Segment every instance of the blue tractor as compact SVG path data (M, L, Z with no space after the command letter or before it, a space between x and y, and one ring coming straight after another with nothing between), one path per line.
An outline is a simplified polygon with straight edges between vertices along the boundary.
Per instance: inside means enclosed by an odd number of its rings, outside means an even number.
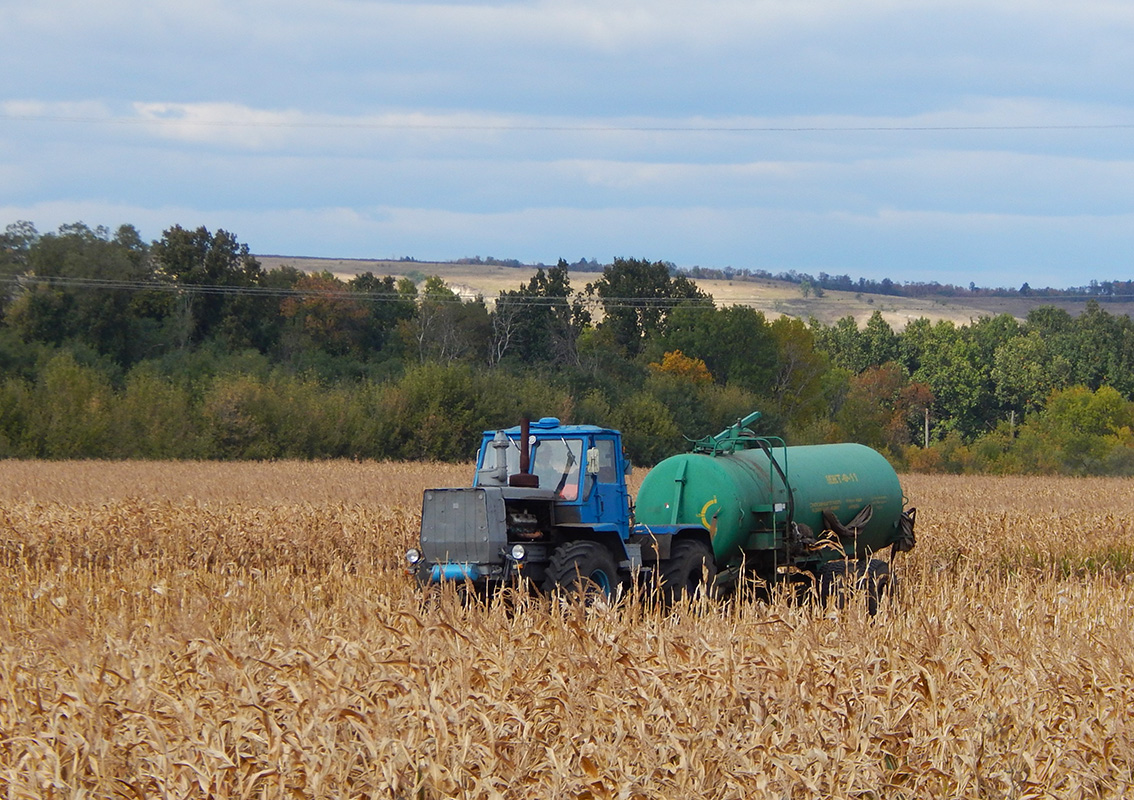
M591 425L563 425L558 418L547 417L513 428L484 432L472 487L429 489L424 492L420 544L406 553L407 562L423 584L455 581L485 588L511 582L522 576L547 591L599 591L611 595L622 581L638 571L650 572L660 559L669 558L669 541L687 526L632 526L627 475L630 469L618 431ZM669 577L685 586L700 578L702 563L687 567L690 575ZM687 534L704 539L708 548L708 531L697 525Z

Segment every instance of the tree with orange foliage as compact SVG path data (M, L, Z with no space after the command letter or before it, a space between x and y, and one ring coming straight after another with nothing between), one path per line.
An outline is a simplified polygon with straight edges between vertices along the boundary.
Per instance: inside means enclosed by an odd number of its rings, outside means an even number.
M309 338L315 346L336 354L344 354L358 350L362 331L368 318L368 311L360 300L351 296L346 284L327 271L320 274L306 275L297 280L295 288L300 294L286 297L281 303L281 315L286 319L297 321L303 334Z
M707 385L712 384L713 378L706 365L702 359L689 357L683 354L681 350L673 350L665 353L661 362L654 362L649 364L650 369L656 374L662 374L672 376L694 385Z

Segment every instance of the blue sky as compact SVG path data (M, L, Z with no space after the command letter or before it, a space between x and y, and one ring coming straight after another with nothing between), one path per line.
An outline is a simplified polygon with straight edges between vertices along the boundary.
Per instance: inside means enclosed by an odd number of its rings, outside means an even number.
M230 229L257 253L337 257L445 259L476 255L536 261L624 256L702 265L998 286L1067 286L1134 275L1134 2L836 0L463 2L107 0L0 1L0 225L27 218L43 232L73 221L112 227L131 222L150 240L172 224Z

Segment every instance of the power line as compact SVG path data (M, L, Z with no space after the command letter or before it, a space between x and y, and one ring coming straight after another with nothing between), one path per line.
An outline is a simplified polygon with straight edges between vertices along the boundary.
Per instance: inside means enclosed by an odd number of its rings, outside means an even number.
M442 304L461 304L468 301L454 292L451 296L435 295L404 295L393 292L374 292L343 289L307 289L248 286L229 286L218 284L191 284L168 281L142 281L34 275L12 276L0 276L0 283L17 286L41 285L62 288L131 291L154 291L181 294L239 296L317 298L340 300L361 300L373 302L399 303L425 301ZM670 309L683 305L715 305L711 298L596 297L577 292L571 297L504 297L506 305L525 307L554 307L578 299L600 303L605 309L626 308L645 308Z
M69 289L98 289L125 292L159 292L184 295L209 295L286 298L291 297L378 303L417 303L426 302L441 305L460 305L470 301L450 288L451 295L405 295L394 292L360 292L354 289L296 288L261 286L227 286L220 284L183 284L170 280L122 280L103 278L84 278L56 276L16 275L0 275L0 284L14 287L47 286ZM703 308L714 309L737 305L760 306L760 297L730 298L729 303L720 305L712 296L706 297L606 297L574 291L569 297L547 296L503 296L503 303L511 308L547 308L568 309L571 302L580 301L590 306L600 305L604 311L646 309L668 311L680 308ZM1067 302L1133 302L1134 294L1084 295L1035 295L1035 300ZM500 297L476 296L489 303L500 307ZM917 295L908 299L917 301Z
M467 132L556 132L579 133L793 133L824 132L843 133L866 132L991 132L1134 130L1134 123L1065 124L943 125L716 125L690 126L642 125L566 125L381 122L330 122L209 120L155 117L91 117L9 114L0 117L5 120L31 122L59 122L75 124L182 126L226 128L416 130Z
M276 287L181 283L173 280L124 280L59 276L13 275L0 275L0 283L15 287L48 286L61 288L130 291L151 291L184 294L286 298L317 298L333 300L357 300L381 303L417 303L423 301L438 304L462 304L470 301L451 288L449 295L416 294L405 295L394 292L359 291L350 289ZM575 300L600 305L605 309L671 309L683 306L717 307L717 302L711 296L703 298L657 297L606 297L574 291L570 297L548 296L504 296L504 304L516 307L559 307ZM1090 300L1117 301L1134 301L1134 293L1099 295L1035 295L1039 299L1068 302L1086 302ZM731 298L728 305L757 305L761 297ZM476 295L497 305L501 298ZM905 295L886 296L900 299Z

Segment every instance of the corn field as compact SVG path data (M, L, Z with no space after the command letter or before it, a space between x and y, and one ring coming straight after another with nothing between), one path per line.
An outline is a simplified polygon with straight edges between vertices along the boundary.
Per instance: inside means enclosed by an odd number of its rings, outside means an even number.
M421 591L404 572L400 555L416 538L422 487L468 483L472 468L433 464L329 463L9 463L0 461L0 789L5 798L929 798L1119 798L1134 794L1134 532L1134 484L1123 480L906 476L904 490L919 511L918 548L896 559L899 591L874 618L857 604L829 608L784 597L684 604L665 610L636 598L586 607L520 595L484 602L466 600L454 589Z

